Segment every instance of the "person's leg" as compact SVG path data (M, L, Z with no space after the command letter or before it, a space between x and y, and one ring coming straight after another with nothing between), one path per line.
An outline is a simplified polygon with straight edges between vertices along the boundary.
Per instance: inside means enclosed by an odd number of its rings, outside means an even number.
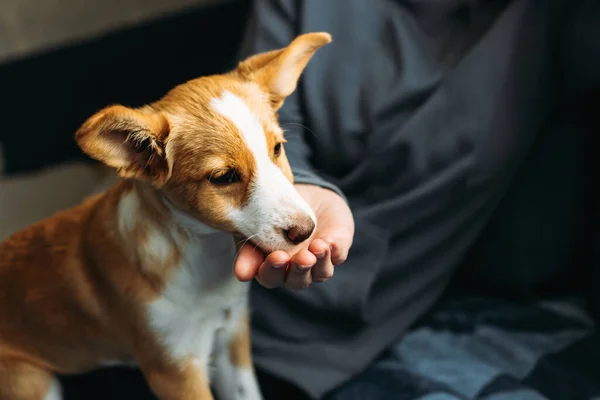
M404 362L393 350L384 353L365 370L357 376L325 396L324 400L410 400L425 399L429 395L435 395L435 400L466 400L466 398L455 392L449 387L445 387L442 383L431 380L419 375L416 371L411 371Z
M594 398L600 394L600 369L595 361L600 357L600 343L594 322L587 314L580 299L558 299L527 303L519 303L490 298L448 298L421 324L410 331L386 353L359 375L332 392L325 400L415 400L419 399L454 400L513 398L528 400L579 398Z

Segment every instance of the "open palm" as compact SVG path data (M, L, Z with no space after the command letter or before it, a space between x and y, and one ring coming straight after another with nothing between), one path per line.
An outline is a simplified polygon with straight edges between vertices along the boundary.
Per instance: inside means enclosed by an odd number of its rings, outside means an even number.
M312 185L298 184L295 188L314 210L317 220L317 228L312 237L304 244L296 249L294 254L289 254L283 251L276 251L266 256L252 245L244 244L241 248L233 270L238 279L246 281L256 278L259 283L268 288L283 286L293 290L304 289L314 282L324 282L334 275L334 266L342 263L346 260L354 235L354 223L351 211L345 201L333 191Z

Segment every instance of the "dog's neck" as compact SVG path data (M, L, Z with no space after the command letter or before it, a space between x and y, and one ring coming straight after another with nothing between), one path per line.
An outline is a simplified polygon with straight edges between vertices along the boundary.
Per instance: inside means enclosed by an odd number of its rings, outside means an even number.
M182 267L187 270L188 277L196 277L197 285L207 285L212 287L227 281L233 276L227 264L233 261L227 257L235 257L235 242L232 234L212 228L177 209L175 205L168 201L160 191L149 185L137 182L124 182L120 188L116 188L117 201L116 214L117 229L123 241L124 247L140 265L142 271L156 281L164 282L174 268ZM202 271L202 275L197 275L198 271Z
M176 237L182 235L189 240L200 241L209 237L220 236L232 238L232 234L215 229L202 222L181 210L159 190L146 183L134 181L128 183L131 189L123 192L119 201L117 214L119 229L123 235L133 234L142 226L152 227L154 232L158 232L170 241L180 242Z
M173 221L179 228L183 229L193 236L196 237L201 237L207 235L223 234L225 235L228 233L213 228L202 222L185 212L181 210L166 197L165 195L159 194L160 200L169 210L172 216Z

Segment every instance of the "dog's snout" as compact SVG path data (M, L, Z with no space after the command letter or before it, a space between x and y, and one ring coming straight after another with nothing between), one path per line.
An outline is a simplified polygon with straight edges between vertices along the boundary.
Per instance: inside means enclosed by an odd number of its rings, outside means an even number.
M305 218L289 228L283 231L286 238L286 240L295 245L299 244L303 242L309 238L312 234L315 228L315 222L310 218Z

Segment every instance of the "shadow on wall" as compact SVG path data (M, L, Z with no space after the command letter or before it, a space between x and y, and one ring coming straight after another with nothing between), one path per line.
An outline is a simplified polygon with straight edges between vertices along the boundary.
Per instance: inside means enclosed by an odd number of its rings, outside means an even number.
M238 53L251 1L235 0L209 6L203 6L135 28L118 31L99 39L0 65L0 85L2 92L0 99L0 117L3 122L0 139L4 148L5 174L33 171L62 162L83 157L73 139L73 134L85 119L104 106L113 103L137 106L156 100L174 85L199 76L223 71L232 67Z

